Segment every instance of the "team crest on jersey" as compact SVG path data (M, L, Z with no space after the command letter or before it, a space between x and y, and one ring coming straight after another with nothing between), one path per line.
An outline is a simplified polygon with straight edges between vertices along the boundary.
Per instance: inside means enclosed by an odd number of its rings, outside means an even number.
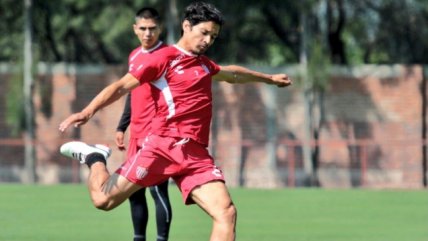
M210 71L206 65L204 64L201 65L201 66L205 72L205 73L209 74L210 72Z
M144 178L148 173L148 170L146 168L139 166L136 169L136 178L140 180Z

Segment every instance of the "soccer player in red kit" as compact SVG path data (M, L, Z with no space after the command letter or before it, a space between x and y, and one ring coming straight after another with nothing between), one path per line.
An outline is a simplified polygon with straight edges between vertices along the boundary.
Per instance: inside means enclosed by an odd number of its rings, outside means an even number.
M150 93L150 85L146 83L134 89L127 97L125 107L117 129L115 141L120 150L125 150L124 139L124 133L130 124L130 135L127 154L128 158L134 156L141 147L141 143L137 142L148 135L150 129L149 125L155 112L153 99ZM133 28L135 34L139 40L140 46L133 50L130 54L128 60L129 71L133 70L135 66L135 61L150 56L150 54L166 46L159 39L161 32L161 22L159 13L153 8L146 7L137 11ZM157 241L168 241L170 227L172 216L172 211L168 191L168 179L160 184L149 188L155 204L156 213L157 235ZM148 210L145 192L146 188L142 188L131 195L129 198L134 234L133 241L146 241L146 231L148 220Z
M106 87L81 112L73 114L64 120L59 127L59 131L65 131L70 125L79 126L85 123L100 109L110 104L140 84L150 83L152 96L155 102L156 113L151 123L151 132L145 139L140 150L111 175L106 168L106 159L110 154L108 147L97 145L93 146L80 142L68 142L61 147L61 153L87 164L90 169L88 185L93 204L99 209L110 210L119 205L133 193L143 187L154 185L166 180L170 177L174 179L182 194L183 200L186 204L196 203L212 218L213 224L210 240L235 240L236 210L224 181L223 174L215 165L207 150L212 108L211 85L212 78L235 83L254 82L263 82L283 87L291 84L291 80L284 74L269 75L233 65L221 67L202 54L211 46L218 35L223 22L222 14L212 5L202 2L191 3L186 9L182 26L182 36L176 45L163 48L147 58L143 58L134 68L118 81Z

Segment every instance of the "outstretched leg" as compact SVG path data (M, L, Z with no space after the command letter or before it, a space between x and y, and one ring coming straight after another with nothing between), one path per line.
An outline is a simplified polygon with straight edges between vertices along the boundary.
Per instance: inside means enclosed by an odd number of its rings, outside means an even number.
M96 208L103 210L110 210L116 207L122 203L134 192L142 188L142 187L129 181L124 177L116 173L110 175L106 167L106 160L110 153L111 152L109 148L101 145L95 146L88 145L82 142L70 142L61 146L61 153L66 156L79 160L83 164L87 164L90 170L89 177L87 182L92 202Z
M168 191L168 184L169 186L168 180L158 185L150 187L150 191L155 203L156 210L157 236L157 241L163 241L168 240L170 227L172 218L172 211Z

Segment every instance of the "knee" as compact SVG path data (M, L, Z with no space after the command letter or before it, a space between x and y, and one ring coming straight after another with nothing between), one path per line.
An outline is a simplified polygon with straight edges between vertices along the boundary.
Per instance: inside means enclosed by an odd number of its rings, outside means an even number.
M237 211L236 207L232 204L228 209L228 214L232 220L236 220L237 216Z
M110 205L111 203L107 198L103 197L100 198L93 198L92 200L94 207L100 210L107 211L112 210L114 206Z
M223 212L219 212L219 217L216 217L219 219L229 223L230 222L234 223L237 217L237 211L236 207L232 204L229 205L223 209Z

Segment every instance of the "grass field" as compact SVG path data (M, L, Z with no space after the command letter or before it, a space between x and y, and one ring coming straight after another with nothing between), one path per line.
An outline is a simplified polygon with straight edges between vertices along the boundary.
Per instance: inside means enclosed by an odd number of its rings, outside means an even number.
M349 241L428 241L428 194L426 190L413 191L367 190L284 189L278 190L232 189L231 193L238 209L237 240L242 241ZM112 212L100 212L91 206L86 187L81 185L34 186L2 184L0 188L0 241L132 241L132 232L128 202ZM182 204L180 196L175 186L171 186L170 191L174 213L170 237L170 241L195 241L208 240L211 224L209 218L195 206L186 207ZM148 230L148 240L155 241L155 232L153 206L149 193L147 192L151 212Z

